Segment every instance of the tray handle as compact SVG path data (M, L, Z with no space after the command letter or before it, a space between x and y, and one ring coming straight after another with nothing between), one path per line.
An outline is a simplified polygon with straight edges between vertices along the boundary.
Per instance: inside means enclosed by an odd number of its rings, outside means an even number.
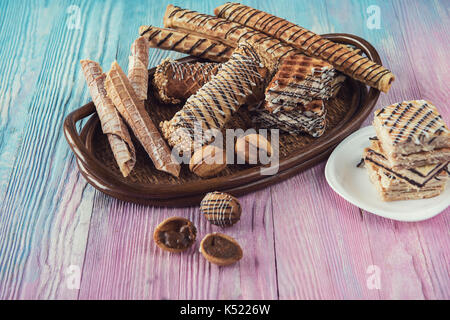
M66 139L71 149L79 160L85 163L93 161L97 161L92 156L86 147L76 127L76 123L90 116L95 113L95 105L91 102L82 107L70 113L66 118L63 125L63 128Z
M94 103L90 102L82 107L70 113L66 118L63 125L63 128L66 139L71 149L75 155L79 166L86 167L90 167L95 169L95 174L88 174L91 179L97 180L97 175L102 176L109 176L110 182L117 186L124 188L129 191L139 192L139 188L128 184L120 178L110 173L104 166L88 149L83 141L85 137L84 138L85 131L83 130L79 134L76 127L76 123L92 115L96 112ZM102 185L104 184L96 186L106 193L110 192L111 190L110 184ZM81 170L84 176L86 173Z
M103 168L101 164L92 154L87 148L83 141L82 135L83 131L79 134L76 127L76 123L92 115L96 112L95 107L93 102L90 102L82 107L70 113L66 118L63 125L63 128L66 139L71 149L76 156L77 160L82 162L85 167L88 164L94 164L97 170L101 171L105 171L104 173L107 174L107 173Z

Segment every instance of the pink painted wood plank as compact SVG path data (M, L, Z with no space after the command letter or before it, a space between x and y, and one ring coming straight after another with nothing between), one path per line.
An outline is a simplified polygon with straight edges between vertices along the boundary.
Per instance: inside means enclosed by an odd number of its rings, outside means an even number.
M14 118L13 124L2 133L2 143L12 143L5 149L16 148L14 155L9 158L11 172L8 180L4 181L5 191L0 207L0 299L16 299L20 298L41 299L59 297L63 299L75 299L78 294L77 290L67 290L65 268L73 264L82 267L89 225L92 189L85 191L86 183L81 181L73 159L68 158L69 151L62 135L61 124L68 107L73 103L78 106L80 92L73 91L69 83L74 83L73 63L83 47L80 33L70 31L65 24L67 7L61 2L54 2L45 7L37 3L29 4L23 8L17 8L12 16L29 30L16 39L22 49L16 52L25 54L19 57L19 71L11 71L18 76L11 86L14 95L19 94L20 98L12 101L11 109L2 104L2 119ZM9 138L5 133L18 130L16 119L22 121L22 127ZM87 12L90 7L81 5ZM54 19L46 18L50 13ZM2 155L8 157L8 152Z
M343 22L344 27L348 30L357 26L363 26L357 32L374 44L381 54L384 61L396 74L397 79L388 95L382 95L377 106L381 107L401 100L424 98L429 99L437 104L444 118L448 118L448 108L440 102L442 98L442 79L446 73L442 65L447 65L442 59L442 55L448 55L440 31L434 39L427 36L433 33L426 27L439 19L433 11L438 2L431 4L417 1L395 2L395 9L390 2L377 2L381 9L382 27L379 31L365 28L365 19L355 23L345 23L353 12L339 6L327 5L331 17ZM443 258L450 247L448 235L448 217L450 209L446 209L440 216L429 221L413 224L394 222L364 212L364 216L369 236L371 249L375 265L379 266L382 273L382 289L379 297L392 299L405 298L423 299L448 298L448 259ZM352 6L360 5L359 11L363 12L374 1L356 1ZM424 56L437 58L425 61ZM432 239L436 239L436 235L440 236L436 244ZM372 116L365 123L370 124ZM406 21L406 16L411 21Z
M411 62L419 93L421 98L430 100L438 107L447 123L450 124L450 105L449 107L450 93L449 87L450 79L450 58L448 26L450 22L448 3L440 1L423 2L417 1L409 2L407 11L396 2L392 2L398 19L398 24L399 32L403 35Z
M449 216L448 211L428 221L416 223L402 223L376 217L370 214L364 215L370 239L372 253L375 265L379 266L381 273L381 298L386 299L448 299L449 267L449 239L448 234Z
M448 269L442 258L438 259L439 271L435 272L423 251L423 242L417 235L412 224L394 223L366 212L361 221L349 219L357 210L348 209L348 204L334 194L323 179L323 167L319 166L313 169L272 188L273 193L276 248L281 247L288 252L277 252L280 298L362 298L366 297L395 298L443 298L438 294L442 284L435 291L436 283L433 279L442 274L441 268ZM382 10L383 21L388 28L371 31L365 28L366 10L374 1L355 1L351 2L326 2L326 6L333 30L325 31L356 33L367 39L377 47L385 62L398 77L389 95L382 95L378 104L382 106L410 97L414 98L420 96L413 70L409 59L405 59L406 48L393 14L393 8L387 2L378 2ZM372 264L380 267L382 289L372 291L366 286L367 268ZM434 225L438 232L446 232L448 225L438 217ZM390 228L390 223L401 226L401 237L396 236L395 228ZM342 234L346 245L341 248L334 247L342 239L336 237ZM353 282L341 280L348 274ZM350 265L353 273L347 272ZM336 31L337 26L344 27ZM340 283L346 284L339 288ZM287 240L286 234L291 235ZM444 283L448 284L448 278Z
M450 124L450 108L448 104L450 93L448 86L450 79L449 69L450 53L448 49L449 35L445 27L449 22L450 18L448 14L448 3L440 1L424 2L416 1L408 4L408 13L394 1L394 7L400 24L399 28L404 36L417 82L420 97L432 101L439 109L446 123ZM414 260L416 272L420 274L425 298L450 299L450 242L449 231L450 208L447 208L441 215L431 220L416 224L417 230L415 237L417 241L416 251L418 255L423 254L421 264L416 260Z
M324 163L271 188L273 203L278 281L280 299L314 299L325 298L348 299L377 298L379 293L366 289L366 269L372 263L367 234L359 210L338 196L328 187L323 174ZM327 7L328 3L324 1L307 3L301 11L288 11L274 5L266 9L273 13L284 17L318 33L341 32L333 29L328 22Z
M328 186L323 175L324 163L272 188L272 194L274 210L275 235L280 299L358 299L367 298L374 299L378 298L378 292L366 289L366 270L372 263L371 254L367 234L363 224L360 212L356 207L351 206L337 195Z
M277 299L275 262L274 255L271 205L269 189L241 198L243 214L240 222L232 228L222 230L218 227L210 225L201 215L198 208L180 209L157 208L134 205L114 200L106 196L98 194L95 199L91 230L97 230L90 233L80 293L80 299L98 298L106 299ZM178 216L189 218L198 228L198 239L194 247L181 254L172 254L163 251L156 246L152 239L153 232L158 223L169 217ZM243 248L244 256L240 262L230 267L217 267L206 261L198 251L199 241L209 232L223 232L236 238Z
M96 197L79 298L193 299L260 298L279 298L283 299L304 298L372 299L383 298L429 298L445 296L447 291L443 287L448 281L445 273L448 243L443 238L448 220L431 221L427 228L419 229L421 224L398 224L361 211L335 194L327 185L323 175L324 163L274 187L241 198L244 209L242 220L237 226L225 231L240 242L244 250L244 258L239 264L229 268L221 268L208 264L197 251L198 247L180 255L164 253L154 245L151 238L154 229L159 222L168 217L178 215L192 219L199 229L199 238L208 232L220 230L205 222L196 208L182 209L168 209L137 206L117 201L100 194ZM319 32L340 32L347 28L373 42L383 57L389 56L388 64L397 73L401 74L390 94L381 96L379 106L394 102L390 100L419 92L408 80L415 77L398 49L402 46L390 47L394 40L387 30L374 34L364 29L365 21L363 15L360 20L350 19L344 12L354 12L357 17L370 4L356 2L346 3L315 2L314 6L306 4L303 11L284 11L269 3L260 4L262 9L282 15L294 21L306 21L305 26ZM382 290L372 290L367 286L368 268L371 264L380 267ZM166 53L154 52L151 64L156 64ZM119 48L119 62L128 54L127 48ZM440 243L433 238L431 231L437 224ZM336 16L343 22L334 23Z

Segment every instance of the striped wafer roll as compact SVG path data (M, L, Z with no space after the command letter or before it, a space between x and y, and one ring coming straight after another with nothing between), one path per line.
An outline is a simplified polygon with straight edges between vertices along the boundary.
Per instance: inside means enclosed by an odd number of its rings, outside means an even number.
M389 70L365 57L362 56L344 46L323 38L313 32L273 15L252 8L247 6L235 3L227 3L215 9L215 14L219 17L224 18L249 27L281 40L299 49L306 54L323 59L331 64L338 70L349 76L381 91L388 92L395 77Z
M233 52L234 48L223 44L219 41L208 38L204 36L200 36L192 33L174 30L159 28L151 26L141 26L139 30L141 36L144 36L149 42L150 47L176 51L217 62L223 62L227 61Z
M165 121L160 124L164 136L171 146L184 153L192 153L195 148L211 143L214 132L201 132L205 130L221 130L232 116L247 100L255 91L262 90L267 76L267 69L263 66L262 61L255 48L241 44L235 51L228 62L224 63L216 75L195 94L189 98L183 108L169 121Z
M148 82L148 74L149 52L149 45L147 39L144 37L140 37L134 41L131 47L131 54L129 57L128 73L128 77L130 81L132 86L140 100L147 100Z
M139 141L151 159L157 169L171 174L178 178L180 171L180 164L176 162L172 156L171 152L164 140L145 109L144 102L138 99L127 77L117 62L113 62L110 70L107 75L105 82L105 87L107 92L117 109L125 119Z
M163 102L176 104L186 100L194 94L216 74L220 66L218 63L200 62L180 62L169 59L165 59L156 69L153 81L158 98Z
M290 54L300 53L295 48L263 33L234 22L189 10L184 9L168 4L164 18L164 26L168 28L173 28L184 32L201 34L219 40L227 45L231 47L236 47L238 43L244 40L251 44L257 44L268 53L270 53L274 58L281 59Z
M104 84L106 76L97 62L89 60L82 60L80 61L84 75L100 121L103 133L106 134L115 159L123 176L127 177L134 167L136 160L135 149L128 130L125 124L110 98L107 95Z

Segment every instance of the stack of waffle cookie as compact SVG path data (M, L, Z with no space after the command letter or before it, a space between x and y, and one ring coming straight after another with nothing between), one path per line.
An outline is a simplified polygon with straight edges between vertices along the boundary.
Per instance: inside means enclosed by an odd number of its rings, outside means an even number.
M299 109L307 105L314 100L326 100L334 96L341 86L344 79L343 75L338 76L337 71L328 63L321 60L303 55L298 55L285 58L279 66L277 72L270 82L266 91L265 102L265 107L269 112L275 113L281 109L288 111Z
M450 133L437 109L430 102L423 100L416 100L412 101L406 101L389 106L375 112L373 124L378 137L371 138L371 146L365 149L363 157L370 178L384 201L407 200L429 198L437 196L444 190L449 175L450 147Z
M314 100L305 105L301 105L292 110L285 110L281 109L273 113L269 111L261 104L251 109L250 113L251 113L253 121L265 128L277 128L284 132L287 132L293 134L307 133L314 137L318 137L322 135L326 128L326 116L327 112L323 100Z
M339 90L345 78L336 71L333 66L326 62L318 59L299 54L286 57L279 65L276 73L268 85L265 94L264 108L257 108L254 113L254 122L268 128L276 128L291 134L307 133L314 137L319 137L324 133L326 126L326 110L324 101L329 99L335 96Z

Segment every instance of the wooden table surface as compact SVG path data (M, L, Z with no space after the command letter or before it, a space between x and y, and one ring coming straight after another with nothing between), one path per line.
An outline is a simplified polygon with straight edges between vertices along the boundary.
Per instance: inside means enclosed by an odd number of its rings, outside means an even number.
M335 194L325 182L324 162L284 182L240 198L243 209L242 221L226 232L242 243L244 258L234 266L223 268L208 264L198 252L198 245L183 254L169 254L158 249L152 241L152 233L158 223L171 216L181 216L191 219L198 227L199 237L220 229L206 223L196 207L181 209L146 207L116 200L95 190L80 174L62 131L62 123L67 114L90 100L78 61L84 58L96 59L107 69L115 58L126 68L131 43L138 36L138 27L143 24L162 25L162 19L168 0L128 1L0 1L0 299L314 299L325 298L350 299L450 299L450 208L431 220L417 223L401 223L385 219L360 210ZM347 0L343 1L299 0L246 1L246 3L290 20L319 33L342 32L355 34L368 40L378 49L384 63L398 76L389 94L381 95L377 107L408 99L425 98L437 105L446 121L450 123L449 93L450 73L449 1L407 0ZM177 1L173 3L209 14L224 1ZM151 49L150 65L155 66L165 57L179 58L181 54ZM376 28L377 9L381 27Z

